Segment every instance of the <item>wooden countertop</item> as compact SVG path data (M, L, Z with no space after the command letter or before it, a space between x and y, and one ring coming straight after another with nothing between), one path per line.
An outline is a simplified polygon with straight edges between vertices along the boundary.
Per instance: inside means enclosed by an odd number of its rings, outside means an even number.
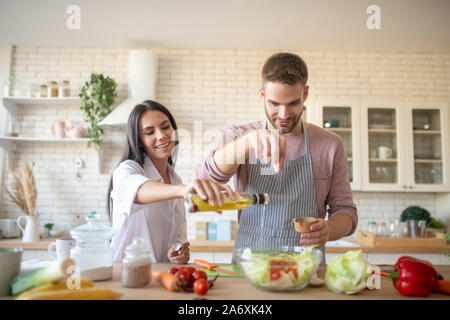
M441 299L449 300L450 296L433 293L424 298L410 297L405 297L399 294L396 289L392 286L392 282L385 277L381 277L380 289L369 290L367 289L355 295L337 294L330 291L325 285L321 287L313 287L307 286L303 290L295 292L273 292L263 291L253 287L246 278L239 278L219 277L204 298L215 300L327 300L384 300ZM146 288L126 288L121 285L121 263L115 263L113 267L113 279L101 282L95 282L95 287L108 287L118 292L123 293L122 300L189 300L199 297L195 293L177 292L170 292L163 287L159 281L153 280L150 286ZM450 279L450 265L443 266L435 266L438 272L446 279ZM152 266L153 270L165 271L174 266L173 264L163 264L157 263ZM318 272L319 277L323 278L326 271L326 265L321 265Z
M326 247L326 253L344 253L350 250L360 249L364 252L369 253L450 253L450 245L440 247L369 247L365 246L357 247ZM234 244L234 241L227 241L195 240L187 240L191 243L191 252L232 252ZM20 238L16 238L12 239L6 239L0 240L0 248L13 248L18 247L27 250L47 250L49 244L55 240L55 238L50 238L42 239L37 242L29 242L31 243L22 242Z

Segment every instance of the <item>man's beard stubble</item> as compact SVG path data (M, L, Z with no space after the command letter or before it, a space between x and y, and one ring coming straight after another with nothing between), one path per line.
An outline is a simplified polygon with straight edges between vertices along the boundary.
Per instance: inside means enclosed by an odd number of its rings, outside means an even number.
M266 117L270 123L271 123L274 128L278 129L280 134L288 134L292 132L296 127L302 116L304 109L303 107L302 110L302 111L297 119L294 121L293 122L292 126L291 126L287 128L280 128L275 124L277 123L273 122L269 115L268 115L266 107L266 105L264 102L264 106Z

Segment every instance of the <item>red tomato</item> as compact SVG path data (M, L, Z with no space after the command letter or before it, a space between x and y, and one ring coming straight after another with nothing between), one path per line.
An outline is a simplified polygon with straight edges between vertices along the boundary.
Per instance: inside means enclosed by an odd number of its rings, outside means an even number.
M199 295L204 295L208 292L209 288L209 284L208 283L205 279L199 279L195 281L193 287L195 293Z
M179 268L175 267L173 267L169 269L169 273L173 274L174 276L179 270Z
M180 269L180 270L176 272L175 276L179 279L182 286L186 286L185 285L190 283L192 278L190 273L186 270Z
M195 280L202 279L207 280L207 275L204 271L200 270L196 270L192 275L193 277L194 282Z
M289 273L291 270L293 273L295 278L296 278L297 280L298 276L297 268L289 268L287 272Z
M281 276L279 269L275 268L271 268L270 272L270 276L271 280L278 280Z
M184 269L188 271L188 272L192 274L193 273L197 270L196 268L192 267L183 267Z

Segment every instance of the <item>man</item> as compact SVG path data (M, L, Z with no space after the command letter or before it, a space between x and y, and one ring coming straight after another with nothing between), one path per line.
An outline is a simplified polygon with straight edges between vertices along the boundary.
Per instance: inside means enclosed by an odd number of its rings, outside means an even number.
M234 249L248 246L257 247L263 244L264 248L273 250L285 246L302 246L319 245L324 253L325 242L339 239L352 234L355 230L358 222L356 206L353 201L348 174L347 158L342 139L335 134L312 124L304 123L301 118L309 91L307 66L299 56L291 53L277 53L268 58L262 69L262 85L260 95L263 102L266 116L266 120L228 128L219 147L207 155L197 167L198 178L210 178L218 182L225 183L235 175L235 191L246 191L252 193L268 193L269 203L264 210L259 206L252 206L239 212L239 227ZM294 229L293 218L305 216L317 217L317 221L311 227L311 232L298 234ZM328 220L324 219L328 211Z

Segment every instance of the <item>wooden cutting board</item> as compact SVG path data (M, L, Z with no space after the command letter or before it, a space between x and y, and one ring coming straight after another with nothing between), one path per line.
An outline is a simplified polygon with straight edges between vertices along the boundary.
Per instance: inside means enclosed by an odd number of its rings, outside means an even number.
M392 238L376 237L372 232L362 231L357 231L357 242L362 245L366 246L375 247L379 246L386 247L437 247L446 246L446 239L442 238Z

